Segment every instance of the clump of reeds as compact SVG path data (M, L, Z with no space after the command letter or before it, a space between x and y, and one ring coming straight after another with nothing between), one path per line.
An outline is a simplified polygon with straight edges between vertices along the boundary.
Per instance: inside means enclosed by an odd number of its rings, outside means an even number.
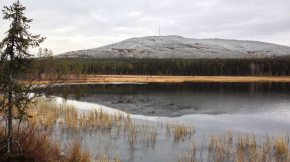
M209 154L209 158L211 158L214 160L212 161L217 161L219 162L223 160L224 158L226 148L227 150L225 143L222 142L225 140L220 139L222 138L215 135L210 135L209 139L208 150Z
M120 158L119 155L115 155L114 159L112 160L109 158L110 157L105 154L103 154L99 156L96 160L96 162L120 162Z
M182 123L175 122L173 123L166 123L165 129L165 133L166 137L170 138L173 134L173 137L174 141L185 140L186 137L190 138L194 132L195 131L193 127L191 125Z
M34 126L29 126L24 129L20 129L18 134L17 131L13 131L15 139L13 145L12 152L13 156L7 157L3 154L0 153L0 161L7 161L9 157L12 162L13 160L20 161L43 161L48 162L63 161L67 161L84 162L82 161L90 162L90 156L86 151L82 151L78 142L72 145L71 149L69 149L64 152L62 151L60 143L54 141L50 139L48 134L44 132L38 126L32 125ZM4 139L3 134L3 129L0 129L0 139ZM3 147L1 142L0 146Z
M289 153L289 138L282 138L278 137L273 140L269 137L268 137L263 141L259 144L257 143L255 135L241 135L234 139L230 131L224 135L220 136L214 135L209 135L208 142L207 161L235 161L239 162L250 161L252 162L257 161L290 161ZM194 157L186 156L184 157L190 157L190 159L195 159ZM190 149L187 151L190 152Z
M130 126L129 124L127 129L128 131L127 135L129 144L130 151L133 152L135 149L135 145L137 141L137 132L138 134L137 130L137 126L136 125L131 123Z
M267 136L265 140L261 145L261 150L259 152L259 158L263 160L264 161L268 159L270 159L272 151L273 143L272 139L268 136Z
M47 133L41 132L38 127L32 126L31 127L24 129L21 130L18 137L18 150L20 155L23 156L24 161L29 159L31 161L57 161L63 158L61 154L61 150L60 145L59 143L50 141L50 140ZM16 137L18 136L13 136Z
M62 113L61 117L63 117L65 124L66 128L76 130L79 128L79 122L78 117L79 115L77 111L74 107L70 106L67 106L62 108Z
M289 151L289 143L287 143L287 141L283 138L279 137L278 136L275 140L274 144L275 154L276 159L279 161L286 159L288 159Z
M119 128L124 126L125 122L130 123L130 115L124 115L119 112L112 114L106 112L101 109L98 110L94 109L86 113L79 113L76 108L70 105L57 105L51 102L47 102L43 100L38 100L37 104L28 109L28 113L31 117L29 119L29 123L35 125L40 126L47 129L47 128L51 129L58 123L62 130L66 129L78 131L81 129L87 129L92 130L96 129L100 130L111 130L113 126L119 127Z
M79 140L75 140L70 146L69 144L69 148L66 154L66 159L67 161L76 162L89 162L91 161L90 157L90 153L86 150L82 150L81 146L81 142Z
M190 147L189 147L188 151L185 152L178 155L177 156L177 162L193 162L197 161L196 158L196 153L197 149L196 151L197 147L195 142L194 139L191 143Z
M142 123L144 124L136 125L134 126L136 127L138 132L137 131L139 139L141 140L143 144L146 144L147 148L150 146L153 148L154 148L157 138L157 130L156 126L150 125L147 124L149 123Z
M61 111L60 107L57 105L53 103L44 101L45 100L38 100L36 105L31 105L28 109L29 118L28 119L30 124L38 126L40 126L43 128L48 129L52 129L52 128L56 123L57 119L60 117Z
M194 132L194 128L193 130L192 126L181 123L174 123L176 124L172 124L173 129L174 139L176 141L183 140L187 137L191 137L191 136Z
M119 120L120 117L119 116L117 117L114 115L109 114L105 112L101 109L100 110L96 110L90 111L87 115L87 120L85 125L88 127L102 129L110 130L112 128L114 120Z

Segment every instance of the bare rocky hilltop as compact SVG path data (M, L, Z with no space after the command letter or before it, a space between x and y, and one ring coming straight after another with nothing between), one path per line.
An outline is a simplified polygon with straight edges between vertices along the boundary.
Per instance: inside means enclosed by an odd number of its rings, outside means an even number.
M133 38L122 41L121 42L105 46L99 48L75 51L69 52L62 54L58 55L58 57L71 57L94 58L182 58L186 59L193 58L267 58L283 56L290 56L290 47L267 43L254 41L228 40L230 39L198 39L186 38L179 36L149 36L147 37Z

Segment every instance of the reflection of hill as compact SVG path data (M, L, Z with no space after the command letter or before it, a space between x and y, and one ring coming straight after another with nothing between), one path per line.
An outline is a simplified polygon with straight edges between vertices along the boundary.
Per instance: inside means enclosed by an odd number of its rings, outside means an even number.
M82 101L97 103L110 107L116 108L133 114L137 114L157 116L179 116L187 114L222 114L245 113L275 108L278 103L286 102L289 98L290 92L286 87L290 85L285 83L283 84L276 83L270 84L263 84L245 83L241 84L233 83L197 83L195 84L158 84L136 85L73 85L54 88L54 92L50 93L60 96L66 95L68 97L73 98L77 98Z

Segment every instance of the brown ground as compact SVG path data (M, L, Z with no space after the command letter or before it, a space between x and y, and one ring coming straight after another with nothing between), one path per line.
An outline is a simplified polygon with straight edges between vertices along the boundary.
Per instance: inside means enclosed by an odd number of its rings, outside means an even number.
M124 82L129 83L127 82L142 83L172 83L193 82L247 82L289 82L290 84L290 76L276 76L272 77L268 76L158 76L136 75L82 75L80 76L70 75L66 80L62 81L59 82L62 83L97 83L120 82ZM40 80L36 82L34 83L36 84L40 84L48 82L44 80Z

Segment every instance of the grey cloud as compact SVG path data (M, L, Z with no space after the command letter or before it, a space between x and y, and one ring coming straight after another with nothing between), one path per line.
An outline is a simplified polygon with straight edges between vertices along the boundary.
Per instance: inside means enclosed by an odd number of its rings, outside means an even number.
M24 0L20 1L27 7L27 15L35 20L32 25L32 31L46 36L47 40L43 46L50 48L57 53L86 48L93 48L122 40L126 38L158 34L158 26L161 25L161 34L166 35L181 35L186 37L207 38L214 38L245 39L271 42L279 44L290 45L289 34L290 36L290 1L286 0L185 0L108 0L104 1L88 0L51 0L47 1L31 0ZM0 28L0 37L3 38L3 33L8 28L7 23L2 23L1 19ZM0 7L12 2L0 1Z

